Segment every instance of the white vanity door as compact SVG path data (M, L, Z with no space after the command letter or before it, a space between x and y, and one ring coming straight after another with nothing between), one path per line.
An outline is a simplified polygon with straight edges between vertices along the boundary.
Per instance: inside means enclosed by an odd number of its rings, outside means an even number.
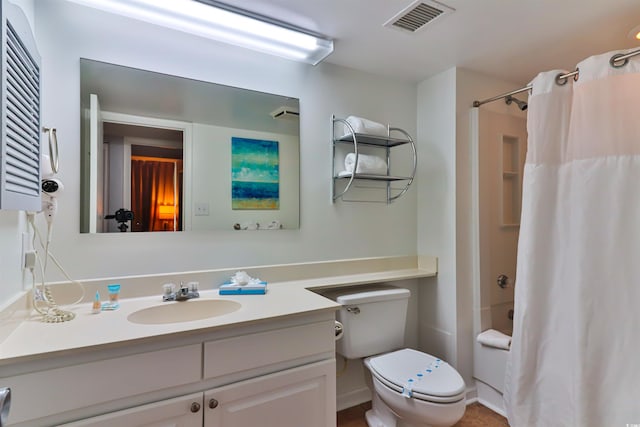
M59 427L136 427L140 426L149 427L201 427L203 422L202 393L193 394L140 406L95 417L64 425Z
M330 360L263 376L207 391L204 395L204 427L245 427L250 426L273 427L336 427L335 398L335 360Z

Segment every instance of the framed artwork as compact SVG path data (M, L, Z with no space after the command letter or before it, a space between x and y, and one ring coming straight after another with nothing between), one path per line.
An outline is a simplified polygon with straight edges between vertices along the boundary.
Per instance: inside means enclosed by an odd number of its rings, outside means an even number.
M278 141L262 140L236 137L232 137L231 145L232 205L232 210L278 210L280 205L279 188L279 146Z

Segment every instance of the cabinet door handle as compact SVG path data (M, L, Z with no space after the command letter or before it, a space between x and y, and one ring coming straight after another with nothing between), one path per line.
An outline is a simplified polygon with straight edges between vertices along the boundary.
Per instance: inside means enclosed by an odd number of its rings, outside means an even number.
M214 409L218 406L219 402L215 399L213 398L209 400L209 407L210 409Z
M194 401L191 405L190 409L192 413L196 413L200 411L201 405L199 403L195 402Z

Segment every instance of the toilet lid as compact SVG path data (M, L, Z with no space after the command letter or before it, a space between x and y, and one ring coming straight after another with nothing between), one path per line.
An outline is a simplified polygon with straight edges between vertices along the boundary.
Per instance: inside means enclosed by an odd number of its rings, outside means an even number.
M371 367L372 373L399 392L410 390L412 395L418 394L440 398L456 398L465 391L465 384L459 373L447 363L428 354L411 349L403 349L394 352L370 358L367 364Z

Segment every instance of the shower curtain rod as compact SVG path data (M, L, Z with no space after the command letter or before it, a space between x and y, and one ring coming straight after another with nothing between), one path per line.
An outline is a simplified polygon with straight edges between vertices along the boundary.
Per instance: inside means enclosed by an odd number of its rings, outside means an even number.
M612 56L609 61L610 65L615 68L619 68L625 66L628 62L629 58L640 54L640 49L624 54L617 54ZM478 107L484 104L514 95L520 93L531 90L533 86L529 85L519 89L483 100L479 101L475 100L472 105L474 107ZM569 77L573 77L576 82L580 71L577 68L576 70L565 74L558 74L555 80L557 85L563 85L567 83Z

